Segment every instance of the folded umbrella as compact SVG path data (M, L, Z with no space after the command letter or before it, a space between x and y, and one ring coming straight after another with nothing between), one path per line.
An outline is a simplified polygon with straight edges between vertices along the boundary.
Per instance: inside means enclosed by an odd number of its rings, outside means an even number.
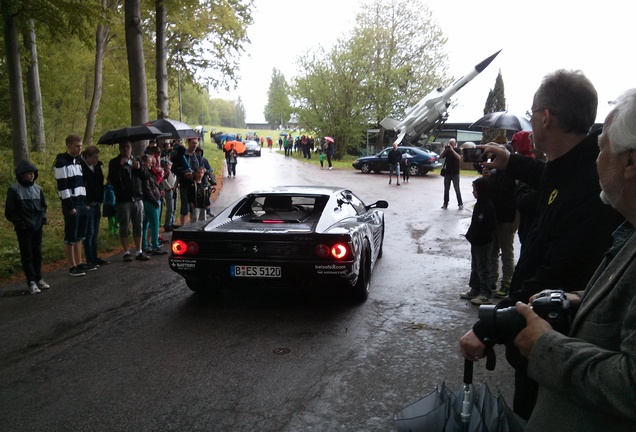
M440 388L435 390L420 400L404 408L394 416L398 432L448 432L459 431L522 432L525 428L525 421L519 417L508 407L503 396L494 397L485 383L478 390L474 390L472 384L472 377L473 363L466 360L464 367L464 383L460 389L452 393L443 382Z
M153 126L140 125L142 126L132 126L108 131L100 137L97 143L100 144L116 144L129 139L132 142L156 138L163 134L160 130Z

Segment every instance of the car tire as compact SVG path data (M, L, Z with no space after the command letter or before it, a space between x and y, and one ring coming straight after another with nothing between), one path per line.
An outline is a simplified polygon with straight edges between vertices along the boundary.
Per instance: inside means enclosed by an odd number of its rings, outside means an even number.
M365 240L361 256L360 269L357 281L353 288L353 296L355 301L364 302L369 296L371 272L371 260L369 255L370 251L369 243Z
M210 296L215 294L219 291L211 287L211 282L206 283L199 280L184 279L188 288L199 295L206 296Z
M409 175L412 176L418 176L420 173L420 169L418 165L416 164L410 164L408 170L409 168Z
M371 173L371 169L370 164L366 163L362 163L360 170L363 174L367 174Z

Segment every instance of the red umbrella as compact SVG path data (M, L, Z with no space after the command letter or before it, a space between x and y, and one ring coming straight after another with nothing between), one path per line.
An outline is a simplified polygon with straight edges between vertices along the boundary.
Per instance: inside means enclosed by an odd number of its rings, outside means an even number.
M331 137L325 137L324 139L329 142L334 143L334 139Z
M234 145L234 149L236 150L238 154L242 154L245 150L245 145L244 143L239 141L234 140L232 141L227 141L224 146L225 150L230 150L231 146Z

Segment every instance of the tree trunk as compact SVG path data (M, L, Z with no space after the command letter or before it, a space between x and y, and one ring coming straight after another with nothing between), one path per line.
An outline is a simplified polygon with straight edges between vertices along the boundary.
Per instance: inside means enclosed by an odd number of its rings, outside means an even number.
M165 0L156 0L156 67L157 103L156 107L157 113L157 118L169 118L168 80L167 67L167 54L165 32L167 17L167 8L165 4Z
M143 44L141 26L141 0L125 0L125 28L130 90L131 124L136 125L142 124L148 120L148 105L145 72ZM133 153L138 156L142 154L147 142L133 143Z
M36 37L33 18L28 21L28 28L24 30L23 35L24 44L30 55L30 62L26 72L29 106L29 130L31 141L31 150L35 152L42 152L46 149L45 141L44 118L43 114L41 88L40 85L38 59L36 41Z
M10 8L11 1L3 0L1 3L2 9L6 55L6 62L9 78L9 87L11 107L12 127L13 148L14 166L21 160L28 159L29 155L27 145L27 132L25 106L20 58L19 35L13 12Z
M96 42L95 65L94 76L93 93L89 110L87 117L87 121L84 136L84 143L93 143L93 133L96 122L96 118L100 103L103 90L103 60L106 48L109 32L109 28L101 24L99 24L96 31ZM102 7L106 8L106 0L102 0Z

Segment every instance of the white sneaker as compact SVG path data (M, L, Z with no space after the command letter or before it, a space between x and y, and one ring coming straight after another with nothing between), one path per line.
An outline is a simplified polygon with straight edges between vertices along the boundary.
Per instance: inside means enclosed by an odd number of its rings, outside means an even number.
M38 288L41 290L45 290L50 289L50 285L47 283L42 279L41 279L36 283Z
M28 292L31 294L36 294L41 292L37 285L38 284L34 281L31 281L29 284Z
M479 305L488 305L492 304L492 303L491 299L485 296L481 295L480 296L472 299L471 302L472 304Z

